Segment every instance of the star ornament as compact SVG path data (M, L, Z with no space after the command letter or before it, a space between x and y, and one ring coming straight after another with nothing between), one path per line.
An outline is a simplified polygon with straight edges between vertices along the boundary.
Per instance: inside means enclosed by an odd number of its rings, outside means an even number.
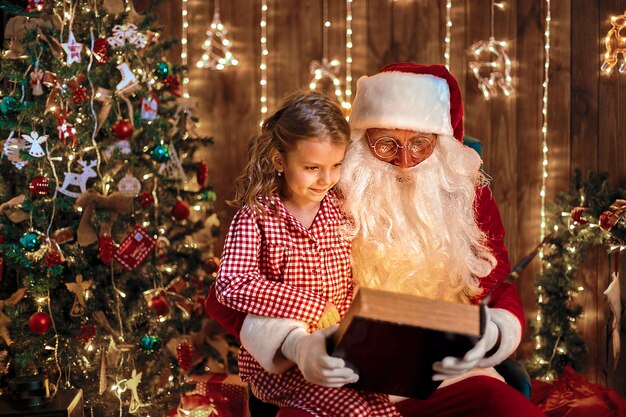
M72 31L70 30L67 43L61 43L62 47L67 54L67 64L68 66L75 62L80 63L81 61L81 53L84 45L77 42L76 41Z

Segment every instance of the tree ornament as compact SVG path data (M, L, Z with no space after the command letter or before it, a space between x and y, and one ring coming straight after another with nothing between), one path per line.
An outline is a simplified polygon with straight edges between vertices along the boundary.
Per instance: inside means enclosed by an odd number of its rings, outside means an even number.
M12 130L3 145L4 154L12 163L17 169L21 169L28 164L28 161L22 159L21 151L28 151L29 147L28 143L22 139L14 136L14 132Z
M113 48L121 48L127 43L131 44L138 49L141 49L145 47L147 43L147 39L142 33L138 32L138 27L133 23L127 23L122 25L115 25L112 30L113 35L107 39L108 44Z
M191 369L193 360L194 350L193 345L187 342L182 342L178 344L176 351L177 355L177 359L179 367L185 372L187 372Z
M230 51L232 43L227 37L228 32L222 23L220 18L219 7L219 1L216 0L215 5L213 18L209 28L206 32L207 37L202 46L204 52L201 59L196 64L197 68L205 68L218 70L222 70L229 66L236 66L238 62Z
M133 198L137 196L141 190L141 184L139 180L130 173L127 173L118 183L118 189L122 194Z
M81 61L81 53L83 48L83 44L76 42L72 29L71 28L68 37L68 43L62 43L61 45L63 49L67 54L67 60L66 62L69 67L73 62L80 63Z
M83 343L87 343L96 337L97 333L97 329L95 325L93 324L86 324L81 326L80 330L80 334L76 338L78 342Z
M148 353L153 353L161 348L161 341L159 337L155 335L144 335L140 340L140 347L143 352Z
M153 297L148 301L148 307L154 312L157 317L162 317L167 316L170 312L170 308L168 300L162 295L157 295Z
M172 216L177 220L184 220L188 218L190 214L190 211L189 204L183 200L177 199L177 200L171 211Z
M92 50L95 59L98 64L105 64L108 60L108 56L109 48L107 40L103 38L97 38L94 42L94 46Z
M37 312L30 316L28 324L30 329L33 333L40 335L47 333L50 329L52 325L52 321L50 316L43 312Z
M30 82L32 89L32 95L37 96L43 95L42 78L43 80L44 73L42 69L36 67L30 74L31 81Z
M180 159L178 155L175 147L172 141L168 146L169 156L169 160L163 162L159 170L159 174L163 175L170 179L178 180L183 182L187 182L187 177L184 170Z
M32 131L29 135L23 134L22 137L27 143L30 143L29 155L38 158L45 156L45 153L41 145L48 140L46 135L39 135L36 131Z
M129 93L133 91L137 88L139 84L134 74L130 68L128 62L123 62L116 67L120 72L122 77L121 81L117 84L116 88L116 92L119 94L124 94Z
M126 140L132 137L133 131L133 126L131 122L127 119L119 119L114 123L112 128L115 138L122 140Z
M601 70L605 75L609 75L613 70L619 61L619 55L622 54L622 61L618 69L619 73L623 73L626 72L626 61L624 61L624 54L626 51L626 40L623 34L626 27L626 11L624 14L611 17L611 27L604 39L606 51L604 55L604 62L602 63Z
M147 191L142 193L138 196L139 200L139 205L143 208L148 208L152 206L153 205L155 201L153 196L151 192Z
M42 242L41 233L34 231L29 231L24 234L20 239L20 243L23 249L29 252L35 252L41 248Z
M64 261L62 254L58 251L54 250L55 251L49 251L45 258L45 265L50 268L60 264Z
M78 86L78 87L74 89L72 95L73 99L76 104L80 104L86 101L89 97L87 93L87 88L83 86Z
M49 195L50 190L50 186L49 179L45 176L36 176L31 179L28 186L29 190L32 195L41 197Z
M82 316L86 312L86 307L85 292L92 287L92 281L90 280L84 281L81 273L76 276L75 282L69 282L65 284L68 290L68 291L72 292L75 296L74 302L69 315L76 317Z
M73 198L77 198L87 190L87 183L88 179L97 177L97 174L93 168L95 168L97 164L97 160L89 161L81 161L77 161L82 168L82 173L78 174L71 172L65 172L64 182L61 187L58 188L58 191L65 195ZM80 193L73 191L67 189L71 186L78 186L80 189Z
M182 93L179 78L174 75L170 75L164 80L163 84L167 87L169 92L177 97L180 97Z
M200 162L199 162L196 168L196 175L197 181L200 187L203 188L207 185L208 174L209 168L208 169L208 164L206 161L202 161Z
M214 190L210 189L208 189L201 194L201 198L206 201L213 202L215 202L217 198L217 195Z
M152 95L147 99L142 97L141 106L141 118L145 120L153 120L157 118L158 101Z
M202 264L206 272L211 275L216 274L219 268L219 258L212 256L213 257L209 257L202 260Z
M45 1L43 0L28 0L28 3L25 9L26 13L34 13L41 12L43 9L45 5Z
M6 96L8 97L4 97L0 103L0 110L3 114L8 115L14 114L18 112L21 106L20 101L15 98L11 96Z
M161 163L165 163L166 162L170 159L170 155L169 148L167 145L163 144L159 144L154 147L150 152L151 157L157 162Z
M576 207L571 210L570 215L573 222L577 225L584 225L588 223L588 221L582 217L583 215L587 210L587 208L583 207Z
M100 259L105 265L109 265L114 255L115 245L112 237L108 235L103 235L105 236L100 237L98 243L98 249L99 253L98 255Z
M161 61L156 64L156 66L153 71L156 77L161 80L165 80L171 73L171 67L169 63L165 61Z
M120 263L127 272L141 265L153 250L155 246L156 242L155 238L150 234L141 226L137 225L122 242L114 255L114 259Z
M58 123L57 129L58 133L58 136L61 141L64 147L68 141L71 141L72 147L76 147L77 137L77 133L76 129L72 124L67 121L67 115L64 111L56 116Z

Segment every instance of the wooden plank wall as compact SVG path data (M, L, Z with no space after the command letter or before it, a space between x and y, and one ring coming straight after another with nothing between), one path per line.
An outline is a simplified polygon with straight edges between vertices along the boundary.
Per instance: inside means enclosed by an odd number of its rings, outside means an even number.
M520 260L539 240L539 192L541 185L541 108L544 49L545 0L509 0L505 10L495 12L495 38L509 41L516 91L513 99L499 97L486 102L478 90L473 76L467 69L467 47L490 36L490 0L452 0L451 71L457 76L464 95L466 133L483 141L485 170L493 177L492 188L499 203L507 232L507 241L512 261ZM613 185L626 186L626 106L626 75L601 76L599 70L604 49L602 40L610 26L610 16L626 11L626 0L552 0L550 86L549 93L549 171L547 200L566 187L572 170L608 170ZM240 62L239 67L220 72L197 69L193 65L200 56L204 33L211 20L213 3L205 0L189 0L190 19L189 42L191 93L197 104L197 114L202 119L201 131L216 138L211 163L211 178L218 194L226 226L233 213L222 202L232 196L232 180L244 163L248 141L255 134L259 117L259 44L260 0L221 1L221 17L234 44L233 51ZM445 27L445 0L353 0L353 78L374 73L384 64L396 61L443 63ZM268 96L270 110L288 93L308 86L310 61L322 58L322 32L323 0L268 0ZM626 359L614 373L608 354L606 321L609 316L601 294L608 284L605 254L599 249L580 273L586 289L579 297L586 311L579 327L589 345L588 375L591 380L615 387L626 395ZM328 57L344 60L345 1L329 0L328 15L332 25L328 32ZM519 287L529 319L536 311L533 278L539 267L534 262L521 279ZM168 1L162 7L162 21L169 36L180 37L180 2ZM527 342L520 351L527 357L533 349ZM179 50L173 49L170 59L177 62ZM622 294L626 293L623 279Z

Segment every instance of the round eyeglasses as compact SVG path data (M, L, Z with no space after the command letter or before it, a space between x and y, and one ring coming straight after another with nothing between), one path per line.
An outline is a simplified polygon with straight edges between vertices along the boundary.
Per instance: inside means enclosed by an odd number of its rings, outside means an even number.
M400 148L406 148L413 159L425 160L433 153L434 147L433 143L436 135L421 135L410 139L407 145L400 145L395 137L387 136L382 136L376 139L373 145L368 133L367 135L369 144L378 158L386 159L394 157L398 152Z

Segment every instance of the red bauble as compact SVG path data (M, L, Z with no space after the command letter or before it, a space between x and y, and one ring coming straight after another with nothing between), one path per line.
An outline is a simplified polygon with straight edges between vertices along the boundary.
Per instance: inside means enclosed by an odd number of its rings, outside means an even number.
M114 253L115 245L111 236L105 235L99 238L98 246L99 252L99 257L105 265L109 265L113 257Z
M181 369L186 372L191 369L193 360L194 348L189 342L183 342L177 345L177 358L178 364Z
M202 260L202 263L204 267L204 269L207 273L212 274L217 273L217 272L219 268L219 258L215 257L210 257Z
M161 295L157 295L149 300L148 307L153 310L155 314L159 317L165 316L169 314L170 308L169 304L166 298Z
M124 140L128 139L132 136L133 132L133 127L130 121L126 119L120 119L115 122L112 127L114 136L120 140Z
M94 42L94 47L93 49L94 57L99 64L103 64L107 62L108 58L108 43L106 39L102 38L97 38Z
M52 321L49 315L43 312L37 312L32 315L29 320L28 324L31 331L36 334L40 335L44 334L50 330L52 323Z
M208 184L206 184L208 176L208 165L206 161L201 161L198 165L196 169L196 175L197 181L200 187L203 188Z
M37 176L32 178L29 182L29 190L32 195L39 196L47 196L50 191L50 186L49 179L44 176Z
M44 9L45 4L44 0L28 0L27 7L26 5L25 11L28 13L35 13L40 12Z
M177 220L183 220L188 218L190 214L190 210L189 206L186 202L181 200L177 200L176 204L173 207L171 213L173 217Z
M139 205L144 208L148 208L152 206L153 205L155 201L153 196L151 192L146 191L138 195L139 203Z

